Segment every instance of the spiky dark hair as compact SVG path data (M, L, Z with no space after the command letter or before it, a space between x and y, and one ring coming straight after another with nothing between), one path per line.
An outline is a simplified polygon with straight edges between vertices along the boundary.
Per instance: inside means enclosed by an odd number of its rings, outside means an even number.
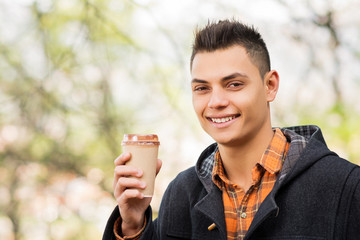
M247 25L234 20L221 20L217 22L209 22L204 28L196 30L195 34L195 38L192 50L190 65L192 67L193 60L196 54L200 52L210 52L231 47L235 45L238 45L245 48L247 53L254 65L258 67L262 79L269 70L270 72L270 57L265 43L260 33L252 26Z

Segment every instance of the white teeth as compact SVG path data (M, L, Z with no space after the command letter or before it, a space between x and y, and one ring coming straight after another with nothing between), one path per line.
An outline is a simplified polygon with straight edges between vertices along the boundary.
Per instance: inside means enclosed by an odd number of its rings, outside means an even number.
M212 121L216 123L223 123L231 120L235 118L236 117L228 117L224 118L211 118Z

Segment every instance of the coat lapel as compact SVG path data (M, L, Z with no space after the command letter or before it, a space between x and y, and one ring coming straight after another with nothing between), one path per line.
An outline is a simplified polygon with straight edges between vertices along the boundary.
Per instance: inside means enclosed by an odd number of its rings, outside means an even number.
M195 205L195 210L200 212L212 220L216 227L217 228L218 228L220 233L222 237L222 239L226 239L226 227L222 197L222 193L213 183L213 185L209 193L201 200Z

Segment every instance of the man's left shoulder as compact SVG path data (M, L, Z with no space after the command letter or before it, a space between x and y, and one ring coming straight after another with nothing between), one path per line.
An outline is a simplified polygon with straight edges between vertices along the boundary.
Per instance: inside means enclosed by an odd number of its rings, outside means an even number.
M313 177L319 181L325 181L329 183L332 183L336 185L341 182L345 183L349 180L348 178L352 177L352 181L357 179L360 180L360 167L354 163L350 162L350 161L340 157L335 154L331 155L325 156L324 157L315 162L311 168Z
M339 156L335 153L333 152L329 152L331 153L327 155L322 157L318 162L328 166L327 169L331 168L335 168L339 170L351 171L351 170L355 168L359 168L359 165L355 164L348 160Z

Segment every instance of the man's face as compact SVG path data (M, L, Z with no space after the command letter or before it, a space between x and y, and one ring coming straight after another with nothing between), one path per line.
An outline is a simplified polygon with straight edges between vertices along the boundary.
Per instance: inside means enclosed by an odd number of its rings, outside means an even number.
M193 63L191 72L192 78L191 89L192 87L193 105L196 113L202 127L214 140L220 144L229 145L241 144L249 140L266 128L271 127L268 103L274 99L269 96L266 77L262 79L257 67L252 63L244 48L240 46L234 46L232 47L212 52L200 52L196 54Z

